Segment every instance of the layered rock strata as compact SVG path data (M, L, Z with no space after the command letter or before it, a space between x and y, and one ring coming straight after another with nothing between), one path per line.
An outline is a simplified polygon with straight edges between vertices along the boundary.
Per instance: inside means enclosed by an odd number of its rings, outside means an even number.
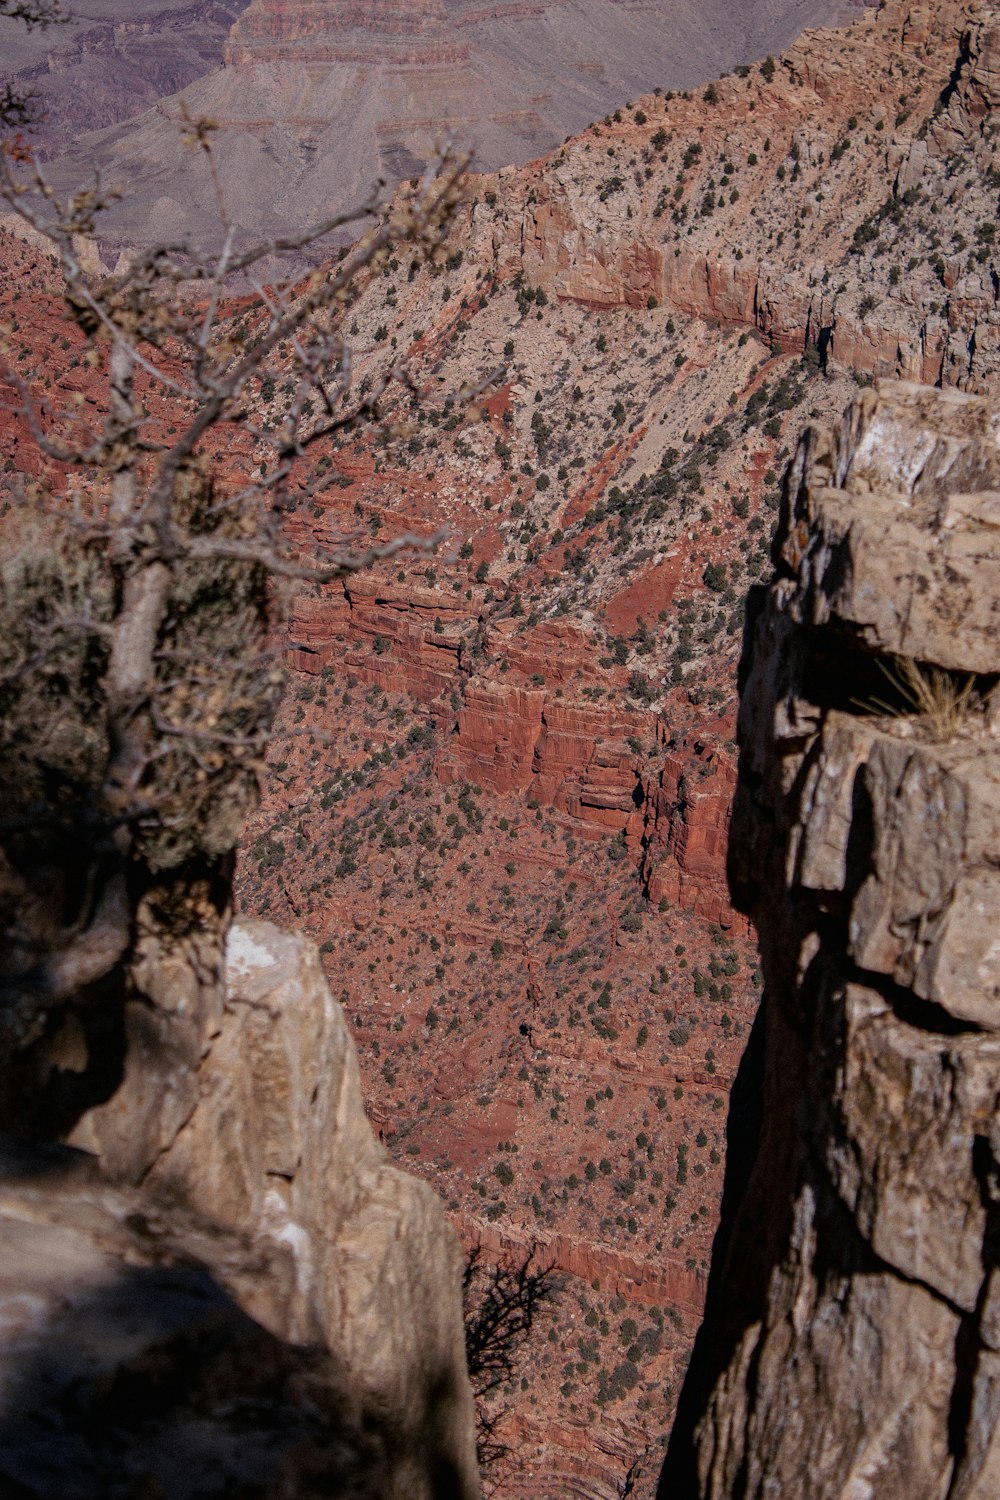
M252 231L284 234L365 196L378 175L394 182L419 172L441 138L451 133L485 168L530 160L597 116L652 87L692 85L725 67L778 48L808 25L835 19L847 8L837 0L748 0L737 12L724 0L644 0L623 5L616 0L536 0L487 6L454 0L403 0L375 5L252 0L231 28L223 66L194 83L185 93L192 113L216 120L215 157L233 222ZM178 130L180 99L175 95L126 125L94 131L71 148L55 175L73 183L98 165L105 180L128 185L128 199L105 220L116 239L134 243L185 230L218 237L217 211L209 174L194 169Z
M752 1174L740 1183L738 1113L732 1117L726 1205L715 1251L707 1312L660 1485L662 1496L745 1497L784 1494L819 1500L877 1494L884 1500L986 1500L1000 1489L1000 946L998 942L1000 775L995 686L1000 668L1000 411L989 401L901 385L860 397L836 432L807 430L787 476L772 585L760 592L748 626L741 687L741 760L729 857L734 899L758 924L765 977L762 1122ZM745 1058L741 1092L752 1092L755 1046Z
M59 25L31 28L7 13L0 17L0 53L5 81L32 99L32 140L50 154L72 143L81 132L107 127L152 108L160 96L174 94L219 65L228 31L248 0L95 0L78 0Z
M735 772L716 732L671 737L667 719L651 708L623 705L618 694L600 703L564 699L562 683L574 687L594 669L592 641L579 623L558 619L546 621L521 636L514 633L515 619L500 619L483 631L486 660L505 658L517 683L469 658L468 641L478 622L440 591L363 576L339 586L332 598L303 597L295 601L286 660L293 669L316 677L337 661L362 681L392 691L403 687L451 729L434 763L442 785L473 781L498 793L527 792L572 820L575 833L590 839L621 831L641 868L642 883L651 900L667 899L713 921L732 922L723 868ZM643 738L661 751L652 770L646 752L633 747ZM461 705L451 721L450 693L461 689ZM385 649L372 652L376 637Z
M994 164L992 113L997 106L1000 33L993 7L970 2L926 8L888 0L842 32L807 31L785 53L774 81L757 90L753 78L722 79L705 101L669 101L664 125L649 103L649 132L622 127L631 149L655 147L657 127L666 156L676 135L677 181L636 173L632 191L623 173L610 173L601 141L582 136L531 173L515 240L505 228L495 231L495 252L502 271L518 268L550 296L578 300L594 307L645 306L651 299L687 315L755 328L777 353L814 347L823 367L979 391L996 372L998 356L997 284L984 256L977 260L960 255L973 231L990 244L990 197L976 201L973 174L957 181L959 159L988 175ZM950 212L929 250L912 241L905 276L887 276L892 227L907 213L922 234L921 201ZM518 181L501 173L508 219ZM793 211L795 254L784 248ZM697 189L682 203L687 173Z

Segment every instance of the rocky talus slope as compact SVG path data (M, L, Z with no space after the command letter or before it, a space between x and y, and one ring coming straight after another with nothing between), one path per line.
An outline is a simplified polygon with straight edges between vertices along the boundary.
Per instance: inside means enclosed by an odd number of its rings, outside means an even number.
M763 959L763 1111L756 1162L743 1196L733 1158L706 1315L661 1483L661 1496L748 1497L778 1494L825 1500L876 1494L883 1500L987 1500L1000 1490L1000 948L998 675L1000 671L1000 413L993 402L901 385L859 398L837 431L810 429L789 470L777 544L775 581L753 602L742 674L739 776L729 860L734 899L758 923Z
M0 1346L3 1352L0 1481L4 1494L51 1499L148 1496L376 1497L380 1500L473 1500L479 1493L461 1311L461 1252L433 1190L390 1165L364 1114L354 1046L311 944L263 923L236 923L228 935L224 1008L207 1035L187 1115L178 1122L171 1101L192 1092L169 1069L159 1078L156 1096L166 1119L161 1150L139 1186L114 1185L92 1152L5 1147L0 1159ZM73 1136L78 1147L99 1145L100 1132L86 1115ZM53 1068L81 1068L64 1039L53 1048Z

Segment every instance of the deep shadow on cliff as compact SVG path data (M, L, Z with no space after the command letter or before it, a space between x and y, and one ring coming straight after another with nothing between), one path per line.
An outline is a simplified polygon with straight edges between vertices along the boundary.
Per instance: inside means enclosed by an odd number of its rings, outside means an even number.
M0 1491L19 1500L185 1500L244 1497L338 1497L375 1500L398 1492L397 1475L413 1458L397 1411L375 1409L343 1362L318 1345L295 1345L268 1332L218 1278L220 1261L244 1303L280 1301L291 1269L274 1246L269 1254L194 1217L180 1205L106 1183L85 1153L0 1141L0 1335L5 1349L0 1391ZM455 1466L439 1449L428 1466L429 1494L436 1500L458 1500L467 1491ZM427 1391L428 1411L451 1393Z
M732 1282L729 1259L736 1228L748 1196L751 1178L760 1153L765 1063L767 994L765 990L730 1093L726 1132L725 1170L718 1228L714 1239L706 1297L706 1314L698 1331L678 1402L656 1500L683 1500L698 1493L694 1429L707 1399L748 1327L759 1317L773 1254L760 1254L751 1274L745 1264L737 1281L738 1295L725 1295ZM757 585L748 591L738 682L742 690L748 672L755 622L764 603L765 590ZM741 762L736 798L753 797L745 762Z
M320 1348L295 1346L273 1336L247 1313L195 1253L200 1229L178 1205L158 1207L133 1192L109 1189L83 1155L51 1148L4 1147L0 1188L0 1329L6 1347L0 1399L0 1479L4 1495L44 1500L115 1500L118 1496L188 1500L197 1497L341 1496L367 1500L389 1493L398 1431L391 1410L358 1421L359 1397L348 1372ZM274 1267L253 1266L246 1249L215 1234L213 1248L238 1258L245 1279ZM446 1500L462 1494L459 1478L442 1459L432 1492Z
M767 1282L756 1275L753 1285L741 1284L738 1303L723 1302L721 1292L728 1279L728 1259L735 1227L746 1196L759 1142L762 1104L765 999L751 1032L731 1094L727 1127L726 1166L719 1224L713 1244L712 1260L706 1296L709 1309L723 1308L721 1315L703 1320L695 1340L685 1381L679 1398L668 1449L657 1492L658 1500L680 1500L698 1493L693 1432L706 1397L725 1368L742 1332L759 1314L759 1304Z

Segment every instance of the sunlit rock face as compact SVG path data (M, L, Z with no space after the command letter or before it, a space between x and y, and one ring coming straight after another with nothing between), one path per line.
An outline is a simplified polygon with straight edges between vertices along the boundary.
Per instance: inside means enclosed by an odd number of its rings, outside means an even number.
M268 1500L310 1500L339 1495L384 1500L477 1500L479 1488L461 1309L462 1252L432 1188L390 1165L364 1114L355 1050L340 1007L331 997L313 944L266 923L237 921L228 934L224 1008L208 1031L190 1091L192 1106L138 1186L115 1180L100 1149L111 1113L122 1134L136 1097L127 1087L75 1129L75 1149L0 1143L0 1491L47 1500L154 1494L181 1500L252 1492ZM151 1090L172 1126L181 1079L165 1069ZM136 1112L135 1132L147 1135L150 1111Z

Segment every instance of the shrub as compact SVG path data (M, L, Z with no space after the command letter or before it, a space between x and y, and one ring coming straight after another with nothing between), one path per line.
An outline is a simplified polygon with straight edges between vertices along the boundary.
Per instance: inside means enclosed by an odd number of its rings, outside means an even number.
M656 696L655 687L645 675L635 670L629 674L628 684L628 695L645 703L652 702Z
M627 855L627 846L625 840L624 830L619 830L611 841L608 848L608 858L613 862L619 862Z

